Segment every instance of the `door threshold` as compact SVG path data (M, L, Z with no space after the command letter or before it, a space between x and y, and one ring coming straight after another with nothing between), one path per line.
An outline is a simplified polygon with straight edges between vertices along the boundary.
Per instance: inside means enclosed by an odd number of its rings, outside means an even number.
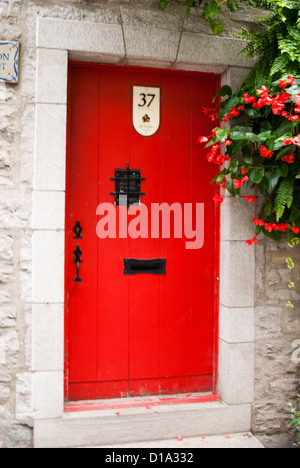
M142 407L149 409L154 406L170 405L194 403L204 403L217 401L222 399L217 392L208 392L206 393L188 393L175 395L159 396L138 397L114 399L96 400L70 402L66 402L64 408L65 413L103 410Z

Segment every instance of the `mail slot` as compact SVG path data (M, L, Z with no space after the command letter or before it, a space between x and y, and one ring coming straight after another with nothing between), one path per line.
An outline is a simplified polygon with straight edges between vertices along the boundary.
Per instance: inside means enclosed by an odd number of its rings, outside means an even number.
M166 275L166 259L152 259L148 260L132 259L124 259L124 275L147 274Z

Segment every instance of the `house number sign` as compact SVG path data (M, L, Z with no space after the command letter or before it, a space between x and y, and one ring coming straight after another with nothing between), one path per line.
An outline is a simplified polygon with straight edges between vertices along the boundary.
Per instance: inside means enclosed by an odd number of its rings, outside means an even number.
M144 136L151 136L155 134L159 128L160 124L160 88L149 87L145 87L133 86L133 123L134 127L138 133Z

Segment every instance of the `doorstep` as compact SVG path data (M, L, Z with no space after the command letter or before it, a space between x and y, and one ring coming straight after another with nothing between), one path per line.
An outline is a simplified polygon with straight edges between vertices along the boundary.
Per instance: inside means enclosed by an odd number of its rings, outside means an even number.
M193 395L182 403L182 396L178 395L176 404L166 400L164 403L154 404L155 398L149 404L149 398L130 400L130 406L124 404L124 399L109 401L90 402L90 407L76 403L76 411L69 411L67 405L62 418L48 419L35 419L34 424L34 448L57 448L116 445L131 443L136 444L144 441L176 439L180 436L186 438L235 433L241 433L250 431L251 417L251 404L245 404L227 405L218 398L213 401L194 401L206 395ZM140 403L134 406L134 401Z
M110 448L114 449L118 448L155 449L187 449L210 448L265 448L251 432L245 432L247 433L227 434L208 436L201 436L197 437L183 438L180 436L176 439L159 440L142 442L128 443L120 445L109 445L97 447L85 447L88 448Z

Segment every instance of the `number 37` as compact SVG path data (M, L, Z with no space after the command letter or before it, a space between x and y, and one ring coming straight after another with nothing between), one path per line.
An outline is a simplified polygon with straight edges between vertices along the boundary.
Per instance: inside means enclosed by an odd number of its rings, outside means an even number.
M137 105L140 107L145 107L147 105L148 109L150 107L156 96L155 94L149 94L141 93L140 95L141 99L141 103ZM147 99L150 98L150 100Z

